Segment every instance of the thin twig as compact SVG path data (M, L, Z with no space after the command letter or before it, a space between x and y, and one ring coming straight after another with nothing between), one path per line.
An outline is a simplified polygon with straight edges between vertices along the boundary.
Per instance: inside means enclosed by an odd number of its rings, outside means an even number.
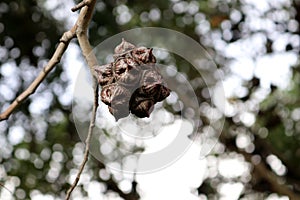
M67 192L65 200L69 200L73 191L77 185L80 179L80 177L84 168L86 163L87 163L89 154L90 143L92 136L94 126L95 128L96 111L97 113L98 103L98 87L96 81L94 81L94 88L95 86L94 95L94 101L91 119L87 136L85 143L86 144L85 148L84 157L76 176L76 177L73 183Z
M81 13L87 13L79 16L77 23L77 27L78 27L76 31L76 35L83 54L85 58L90 69L91 74L94 75L94 65L95 67L98 63L95 54L92 53L92 48L89 42L88 37L88 26L92 17L93 12L96 1L94 0L89 3L89 6L84 7L81 11Z
M12 194L13 196L13 192L7 188L4 184L0 183L0 187L2 187Z
M85 149L84 158L81 164L75 180L67 192L66 196L66 200L70 198L72 192L75 188L80 178L81 174L88 159L90 143L94 126L95 126L96 113L98 106L98 89L97 82L94 75L94 68L97 64L97 60L95 56L92 52L92 48L88 40L87 31L92 15L96 1L97 0L84 0L72 9L77 10L82 8L77 21L73 28L69 31L65 32L60 40L60 42L48 64L44 67L42 71L38 76L24 92L16 98L12 104L0 115L0 121L7 119L17 106L29 96L35 92L37 88L45 78L49 72L53 69L56 64L60 62L62 56L67 48L70 41L76 34L83 54L87 62L93 77L94 100L93 109L88 134L86 140L86 145Z
M89 0L84 0L82 1L71 9L72 11L73 12L74 12L80 9L85 6L89 5L91 1Z
M291 188L286 184L280 184L278 176L267 168L266 164L262 161L257 164L253 164L254 170L255 170L259 173L260 177L267 181L270 184L273 191L281 195L285 195L289 197L292 200L296 199L294 200L300 199L300 195L294 192L292 188ZM252 154L246 152L239 149L234 145L234 141L232 141L232 139L226 137L225 134L221 134L220 139L221 142L225 144L227 148L231 151L234 151L240 154L242 154L247 162L252 163Z
M25 91L18 96L13 102L4 112L0 114L0 121L6 120L17 107L21 103L29 96L35 92L37 88L45 78L50 71L60 62L62 56L67 48L70 41L76 34L78 38L81 48L91 70L92 75L94 75L94 70L91 69L97 64L97 60L95 56L91 54L92 50L87 37L87 29L92 15L96 0L84 0L84 5L88 5L81 10L80 14L76 23L71 30L65 32L60 40L60 42L54 53L52 57L47 64L43 69L38 76Z
M87 34L87 31L89 23L92 17L93 10L96 2L96 0L90 0L88 6L82 8L78 19L76 25L77 25L76 34L82 53L86 60L93 78L94 100L93 108L88 134L86 140L86 145L85 150L84 157L76 177L73 183L67 192L65 200L69 200L72 193L79 181L83 170L88 160L89 150L90 146L90 142L92 135L93 129L95 125L96 114L98 106L98 87L96 79L94 75L94 68L97 64L97 60L95 56L92 52L92 48L89 42ZM82 5L87 5L83 3L87 1L83 1Z
M50 71L60 62L62 56L67 48L69 43L74 36L75 36L76 30L76 24L72 29L64 33L60 40L60 42L54 53L52 57L47 64L36 78L25 91L18 96L4 112L0 114L0 121L8 119L8 118L11 114L17 107L19 105L29 96L35 92L37 88L45 78Z

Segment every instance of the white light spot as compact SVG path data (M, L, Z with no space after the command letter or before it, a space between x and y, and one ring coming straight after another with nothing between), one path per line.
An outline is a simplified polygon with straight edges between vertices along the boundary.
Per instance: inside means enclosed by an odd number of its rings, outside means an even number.
M150 12L149 13L149 18L153 21L158 21L160 19L161 15L161 11L159 9L155 8L153 10L152 8Z
M245 113L241 114L240 119L245 125L249 127L253 125L255 121L255 117L253 113L247 112L243 112Z
M233 159L222 159L219 161L218 170L221 175L227 178L235 178L243 175L247 169L244 163L239 160L235 158Z
M21 143L24 138L25 134L25 131L23 127L17 126L13 126L15 127L10 128L8 136L8 139L11 144L14 145Z

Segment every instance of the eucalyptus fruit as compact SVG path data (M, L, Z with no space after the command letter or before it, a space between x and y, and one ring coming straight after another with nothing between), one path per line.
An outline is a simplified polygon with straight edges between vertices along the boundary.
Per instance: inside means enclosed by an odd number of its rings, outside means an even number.
M95 70L97 77L98 84L102 87L101 94L101 101L107 105L111 114L118 120L119 119L128 116L130 112L140 118L149 117L155 104L156 103L161 101L170 95L170 90L166 85L161 74L160 74L156 65L156 59L152 52L153 48L138 47L122 39L122 42L114 49L114 62L104 65L95 67Z

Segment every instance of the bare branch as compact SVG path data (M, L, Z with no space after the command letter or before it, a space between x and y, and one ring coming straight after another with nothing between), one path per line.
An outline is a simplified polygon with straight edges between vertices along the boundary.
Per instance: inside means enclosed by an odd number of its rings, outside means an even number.
M92 15L96 0L83 0L83 4L87 6L82 9L78 19L75 26L70 30L64 33L60 40L60 42L54 53L52 57L37 77L25 91L18 96L4 112L0 114L0 121L6 120L17 107L22 102L29 96L35 92L37 88L45 78L50 71L60 62L62 56L67 48L70 41L76 34L78 38L80 46L81 46L83 54L91 70L92 75L94 75L93 67L97 64L97 60L94 54L89 54L93 51L89 43L87 35L87 29Z
M60 62L62 56L67 48L69 43L74 36L75 36L76 30L76 24L72 29L64 33L60 40L60 42L54 53L52 57L47 64L36 78L27 89L16 98L13 102L4 112L0 114L0 121L8 119L8 118L11 114L21 102L22 102L29 96L35 92L37 88L45 78L47 75L55 66L57 64Z
M98 106L98 89L97 82L94 75L94 68L97 64L97 60L95 56L92 52L92 48L90 44L88 39L87 32L88 26L91 19L96 0L84 0L72 9L74 11L82 8L76 23L72 29L64 33L57 48L56 49L52 57L48 63L43 69L38 76L24 92L16 98L12 104L0 115L0 121L7 119L16 107L30 95L34 93L38 87L45 78L49 72L53 69L56 64L60 62L62 56L65 51L66 50L71 39L76 35L78 39L80 47L90 69L91 73L93 76L94 101L93 108L88 134L85 142L86 144L84 158L81 164L78 172L74 182L71 186L66 195L66 200L70 199L71 194L77 185L85 165L88 160L90 142L92 135L93 129L95 125L96 113Z
M81 11L77 22L77 26L76 35L83 54L85 58L90 69L92 75L94 76L94 66L96 66L98 64L97 60L95 56L92 52L92 48L89 42L88 37L88 33L87 35L88 30L88 26L92 16L93 11L96 1L94 0L89 3L89 6L84 7Z
M13 195L13 192L7 188L4 184L0 183L0 187L2 187L7 190L7 191Z
M95 56L92 52L92 48L90 44L88 39L87 32L88 26L91 19L96 0L91 0L91 1L83 1L82 4L78 4L79 8L84 6L88 2L88 6L84 7L81 11L78 19L76 25L77 25L76 34L82 53L85 58L90 69L90 71L93 77L94 100L94 101L92 114L88 134L86 140L86 145L85 150L84 157L76 177L73 183L67 192L65 200L69 200L72 193L79 181L82 172L88 160L90 142L92 135L93 129L95 125L96 114L98 106L98 85L95 76L94 72L94 68L97 64L97 60Z
M91 119L87 136L85 143L86 144L85 148L84 157L79 169L79 170L77 173L77 175L73 183L67 192L65 200L69 200L73 191L77 185L80 179L80 177L84 168L86 163L87 163L89 154L90 143L93 131L94 126L95 128L96 111L97 113L98 103L98 87L96 82L94 80L94 89L95 87L94 94L94 101Z
M89 5L91 2L91 0L84 0L82 1L70 10L74 11L72 12L74 12L80 9L85 6Z
M300 199L300 195L294 192L288 185L284 184L280 184L278 176L267 168L266 164L262 161L257 164L252 163L252 154L246 152L239 149L235 146L235 142L225 136L224 132L220 137L220 141L224 144L225 144L228 149L236 152L243 155L246 161L253 164L254 169L260 176L262 178L266 181L271 185L273 191L281 195L285 195L289 197L289 198L293 200L296 199Z

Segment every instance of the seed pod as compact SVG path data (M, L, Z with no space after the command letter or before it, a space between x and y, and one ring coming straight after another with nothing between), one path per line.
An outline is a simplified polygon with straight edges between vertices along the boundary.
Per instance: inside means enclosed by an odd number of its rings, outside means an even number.
M116 55L117 54L121 54L127 51L134 49L136 46L128 42L123 38L122 37L122 42L116 47L114 51Z
M128 64L127 59L123 58L117 60L114 65L114 70L115 80L120 84L125 86L129 89L133 88L137 88L140 78L140 70L139 70L136 65L135 68ZM134 61L128 61L132 63Z
M115 76L119 76L126 72L127 70L128 72L128 65L125 60L124 58L122 59L118 59L118 60L114 62L114 70Z
M140 118L149 117L154 108L154 101L152 100L145 100L141 102L131 110L132 114L134 114L138 117Z
M161 75L158 71L154 70L146 70L143 76L141 86L142 84L142 89L145 94L154 98L155 102L157 102L161 101L171 94L169 89L165 87L165 84Z
M122 39L122 42L114 49L114 62L109 64L95 67L96 75L97 73L98 83L102 86L101 99L108 107L110 112L117 120L127 116L130 112L141 118L150 116L156 102L161 101L167 97L170 93L170 89L167 88L162 76L159 72L155 65L156 59L152 52L153 48L138 47Z
M128 89L118 84L117 85L111 104L110 107L111 108L110 111L111 113L116 119L117 120L121 118L123 118L129 115L129 102L131 95L131 94Z
M101 95L101 99L104 103L108 105L112 105L112 102L115 101L122 101L130 98L131 94L130 94L129 90L122 86L116 83L108 85L107 85L102 88Z
M108 105L111 105L112 100L114 96L115 90L117 86L116 84L109 84L111 85L104 86L101 91L101 98L102 102L103 102Z
M112 103L112 104L113 105L109 106L109 110L112 115L117 119L115 120L120 120L118 119L126 117L128 116L130 111L129 110L129 100L125 99L124 99L120 101L113 100Z
M154 108L154 100L151 98L146 98L142 96L139 89L135 91L135 92L132 96L129 104L131 113L136 115L136 116L140 118L149 117Z
M141 81L141 85L146 86L148 86L158 84L163 84L163 80L161 75L158 71L151 69L149 70L145 70L143 74L143 79Z
M160 85L160 89L158 93L156 94L155 98L156 102L158 102L162 101L170 95L171 90L164 85Z
M125 60L128 65L132 68L136 69L140 66L138 66L139 64L131 57L127 56Z
M121 118L126 117L129 113L129 102L131 94L130 93L126 88L116 83L115 83L103 87L103 88L101 92L101 98L102 102L103 102L109 106L109 111L114 115L117 120Z
M109 64L108 64L100 66L96 66L94 69L97 75L97 79L99 84L102 86L113 83L114 81L112 70L112 63L111 63Z
M127 117L129 115L129 111L128 106L126 108L124 105L120 104L117 104L113 107L109 107L109 112L115 117L116 121L117 121L122 118Z
M153 50L152 48L140 47L133 49L131 55L132 53L132 57L136 60L140 62L138 63L155 63L156 61L156 59L152 52Z

